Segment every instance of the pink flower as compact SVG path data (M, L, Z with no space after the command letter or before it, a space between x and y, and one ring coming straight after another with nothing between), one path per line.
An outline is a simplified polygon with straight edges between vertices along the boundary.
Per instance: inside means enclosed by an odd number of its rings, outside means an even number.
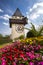
M34 65L34 63L32 62L30 62L29 65Z
M40 64L43 65L43 61L41 61Z
M43 57L42 55L42 59L43 61Z
M19 65L23 65L25 64L21 64Z
M26 52L26 55L30 57L31 60L35 58L35 55L34 54L30 52Z
M14 63L13 61L13 65L16 65L15 61Z
M35 58L35 55L31 55L30 58L31 60Z
M34 53L34 51L30 51L32 52L33 55Z
M27 58L22 58L26 61L29 59Z
M26 52L27 57L28 56L31 56L32 55L31 52Z
M36 58L40 58L40 54L36 54Z
M6 63L4 62L2 62L2 65L6 65Z
M7 65L6 62L5 58L3 56L2 59L2 64L0 65Z
M41 49L41 47L42 46L38 45L38 48Z
M18 65L24 65L25 62L26 60L28 62L29 61L29 65L35 65L36 64L36 65L43 65L43 57L41 53L37 53L36 51L38 51L39 50L40 51L40 48L43 49L43 46L37 45L37 46L36 45L30 45L30 44L21 43L19 41L14 42L13 44L10 45L8 45L5 47L4 48L0 49L0 52L1 54L0 54L1 65L8 65L9 62L9 65L17 65L17 63L18 63ZM32 60L36 61L33 63ZM19 64L18 62L20 61L21 64ZM39 60L42 60L39 62ZM38 59L40 59L38 60ZM23 60L22 60L23 59ZM30 61L29 60L30 60ZM38 61L37 60L38 60ZM10 63L11 62L11 63ZM23 63L24 62L24 63Z
M43 61L42 61L37 64L39 65L43 65Z

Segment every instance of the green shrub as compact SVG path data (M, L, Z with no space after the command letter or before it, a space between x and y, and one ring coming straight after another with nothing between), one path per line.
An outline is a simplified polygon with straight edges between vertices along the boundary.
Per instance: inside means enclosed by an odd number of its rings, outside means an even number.
M22 35L18 37L13 40L24 39L24 35Z
M1 37L0 35L0 45L7 43L12 42L12 39L11 41L10 36Z
M39 44L43 46L43 40L38 43L41 43Z
M34 35L30 30L27 34L27 38L34 37Z
M18 38L20 39L24 39L24 35L22 35Z

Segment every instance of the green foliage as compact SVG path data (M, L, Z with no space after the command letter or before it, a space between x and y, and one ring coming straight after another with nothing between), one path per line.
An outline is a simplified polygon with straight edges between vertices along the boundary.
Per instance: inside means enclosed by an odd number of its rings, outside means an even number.
M30 30L27 34L27 38L34 37L34 35Z
M41 26L38 31L38 36L39 36L43 35L41 34L43 31L43 26Z
M23 35L19 36L19 37L14 39L14 40L23 39L24 39L24 35Z
M25 65L28 65L29 64L28 61L25 61Z
M18 38L20 39L24 39L24 35L22 35Z
M1 65L1 61L0 59L0 63Z
M3 37L2 33L1 35L0 33L0 37Z
M7 36L3 37L0 33L0 45L7 43L12 42L12 39L11 41L10 36Z
M43 46L43 40L38 43L41 43L39 44Z
M25 28L30 31L27 33L27 36L32 33L33 36L35 37L42 36L42 32L43 32L43 26L40 27L40 26L38 30L35 27L32 23L31 24L32 27L31 27L31 29ZM31 34L30 37L31 37ZM30 32L30 33L29 32ZM28 34L29 33L29 34Z

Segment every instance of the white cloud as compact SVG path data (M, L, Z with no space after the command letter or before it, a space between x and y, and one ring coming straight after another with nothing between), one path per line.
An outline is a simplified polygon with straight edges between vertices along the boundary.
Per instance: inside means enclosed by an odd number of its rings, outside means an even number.
M9 24L10 23L3 22L4 25L8 26Z
M39 14L43 14L43 9L39 9L37 13Z
M27 18L29 18L29 15L27 13Z
M37 8L37 4L33 5L32 9L31 7L29 11L32 12L34 8L35 10Z
M3 12L2 8L1 10L0 8L0 12Z
M28 18L28 22L30 25L31 22Z
M27 14L27 18L32 20L36 19L42 15L43 13L43 2L38 2L40 3L35 3L32 8L28 9Z
M43 7L43 2L38 2L40 3L35 3L32 8L30 8L29 12L30 10L30 12L37 8L39 7L37 6L42 7Z
M0 19L9 20L10 17L12 17L7 14L6 14L2 16L0 16Z
M32 10L37 8L39 4L40 3L35 3L32 8Z
M9 28L7 28L7 30L6 28L2 34L3 36L8 35L12 34L11 33L11 29Z
M41 8L37 9L38 10L30 14L30 19L35 20L33 19L37 19L40 15L41 16L42 13L43 15L43 9L39 9Z
M31 13L32 9L31 7L29 11L30 11Z
M30 15L30 19L32 20L37 19L40 15L36 13L34 13Z
M38 31L39 25L34 23L33 23L35 27L35 29L37 29Z
M29 7L27 12L26 12L28 20L29 25L28 26L29 29L31 27L30 23L32 22L37 30L38 30L39 25L41 25L40 22L35 22L38 20L40 21L41 14L42 16L43 14L43 2L38 2L40 3L35 3L32 8L29 9ZM26 32L27 34L27 29ZM40 19L38 19L38 18L39 18ZM42 23L42 25L43 25L43 24Z
M36 4L39 6L42 6L43 8L43 2L41 2Z
M25 30L25 37L26 37L28 30L25 29L24 32Z

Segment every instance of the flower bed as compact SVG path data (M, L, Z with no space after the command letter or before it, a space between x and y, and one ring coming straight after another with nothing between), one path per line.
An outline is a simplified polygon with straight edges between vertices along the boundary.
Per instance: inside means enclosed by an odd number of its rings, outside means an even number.
M12 44L0 49L0 64L3 65L43 65L43 46L42 46L38 44L31 44L27 43L27 44L23 42L18 41L16 42L15 42Z

